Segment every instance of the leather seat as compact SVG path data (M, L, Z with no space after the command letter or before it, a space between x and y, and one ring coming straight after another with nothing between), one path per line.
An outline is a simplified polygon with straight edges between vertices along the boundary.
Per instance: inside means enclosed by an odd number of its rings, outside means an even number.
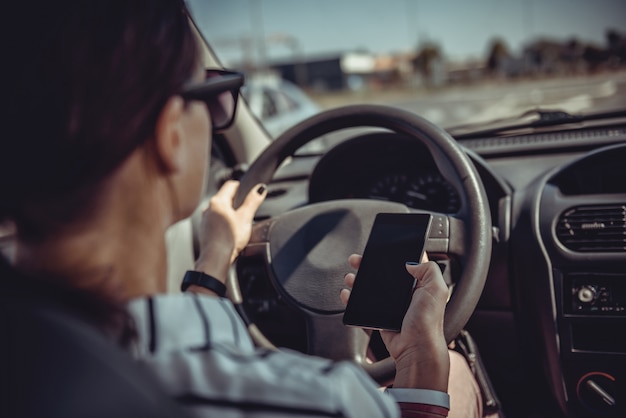
M11 286L0 286L0 416L15 417L181 417L188 416L161 388L149 371L133 360L130 355L115 345L92 327L52 304L42 303L41 298L30 298L27 293L11 291Z

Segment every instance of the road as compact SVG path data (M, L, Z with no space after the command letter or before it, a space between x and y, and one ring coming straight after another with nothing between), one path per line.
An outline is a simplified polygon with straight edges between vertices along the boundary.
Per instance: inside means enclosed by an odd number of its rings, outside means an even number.
M488 82L461 87L457 86L446 87L428 93L404 91L383 91L355 94L343 94L315 98L322 107L327 108L353 103L374 103L391 105L412 111L436 124L446 128L462 124L486 122L502 118L519 116L527 110L539 107L543 109L561 110L572 113L599 112L619 108L626 109L626 71L582 77L556 78L539 80Z

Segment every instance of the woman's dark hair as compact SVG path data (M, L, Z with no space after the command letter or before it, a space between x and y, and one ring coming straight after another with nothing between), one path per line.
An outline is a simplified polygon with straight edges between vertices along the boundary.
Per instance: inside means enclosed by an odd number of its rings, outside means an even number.
M4 30L11 28L1 41L8 44L3 49L4 82L3 98L9 109L4 111L0 155L0 219L11 219L17 223L19 236L24 239L35 238L67 220L79 219L94 205L100 181L113 170L140 144L151 138L158 115L168 98L179 91L192 74L197 63L198 49L182 0L36 0L25 2L18 1L2 7Z
M104 179L123 162L132 151L151 138L159 114L169 97L177 93L191 77L198 63L199 49L182 0L33 0L8 2L0 7L2 14L0 27L3 59L1 96L4 102L0 135L0 222L8 220L16 224L19 240L36 240L48 236L68 222L83 219L95 207ZM58 298L76 306L85 318L104 329L115 329L124 336L128 317L118 301L98 289L87 291L69 288L62 278L41 278L49 284L57 283ZM2 280L17 280L21 275L4 262Z

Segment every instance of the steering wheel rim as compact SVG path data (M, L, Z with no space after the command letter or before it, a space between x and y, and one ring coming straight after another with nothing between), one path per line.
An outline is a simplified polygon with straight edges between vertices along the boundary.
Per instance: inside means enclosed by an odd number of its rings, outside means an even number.
M460 186L461 209L456 215L443 219L446 228L455 230L455 236L448 236L447 249L457 247L461 257L462 272L446 308L444 324L444 332L447 342L452 341L464 327L478 303L487 275L491 254L492 234L490 210L484 189L474 165L458 144L444 130L415 114L393 107L377 105L351 105L323 112L298 124L287 131L269 145L253 163L241 179L239 188L234 201L234 208L239 207L250 190L259 183L269 183L278 167L302 145L327 133L347 128L368 126L388 129L426 144L443 176ZM243 301L236 272L233 267L228 279L229 296L249 325L250 331L257 343L272 348L276 348L247 317L243 307ZM359 363L379 384L387 384L393 381L395 366L392 359L388 358L371 364ZM274 218L255 226L251 242L258 240L267 240L269 246L270 234ZM400 208L381 207L372 211L404 211ZM352 336L348 341L362 340L357 331L351 330ZM266 262L270 268L272 258L269 254ZM353 210L355 206L346 201L342 201ZM456 223L463 224L453 228Z

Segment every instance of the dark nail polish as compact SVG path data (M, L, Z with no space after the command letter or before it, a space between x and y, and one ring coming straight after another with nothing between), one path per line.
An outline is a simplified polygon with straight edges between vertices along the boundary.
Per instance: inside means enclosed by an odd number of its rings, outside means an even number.
M418 265L421 263L412 261L407 261L406 264L409 265Z
M257 192L260 196L261 195L265 192L266 188L266 186L264 185L260 185L257 190Z

